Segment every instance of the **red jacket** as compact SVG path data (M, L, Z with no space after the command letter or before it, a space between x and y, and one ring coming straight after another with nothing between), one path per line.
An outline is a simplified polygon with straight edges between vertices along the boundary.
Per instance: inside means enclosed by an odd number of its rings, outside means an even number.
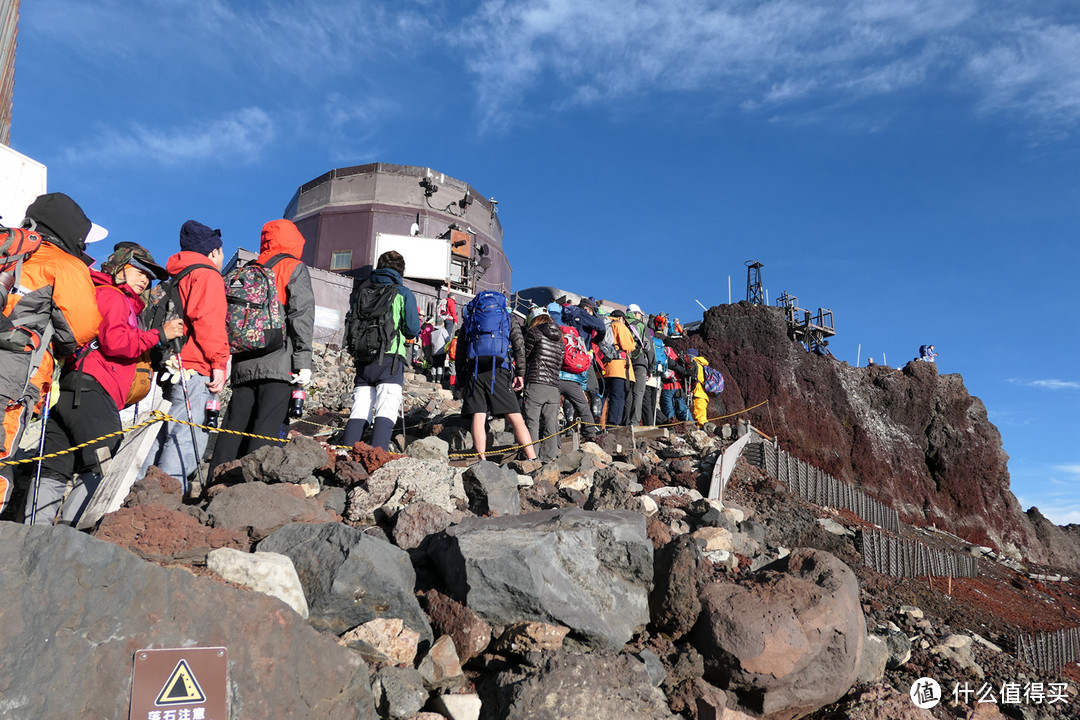
M138 326L138 315L145 305L127 284L117 286L111 276L96 270L90 270L91 277L96 287L97 306L101 316L98 337L98 349L91 351L81 362L82 371L94 377L110 395L116 404L118 409L122 409L136 372L136 361L145 352L159 343L162 334L154 330L140 330Z
M204 376L210 376L212 369L225 370L228 364L230 353L225 321L227 308L224 280L217 269L198 269L185 276L179 283L179 291L184 309L185 331L189 338L180 354L184 369L192 369ZM196 264L212 265L208 257L200 253L192 251L182 251L169 258L165 269L174 276L187 267Z

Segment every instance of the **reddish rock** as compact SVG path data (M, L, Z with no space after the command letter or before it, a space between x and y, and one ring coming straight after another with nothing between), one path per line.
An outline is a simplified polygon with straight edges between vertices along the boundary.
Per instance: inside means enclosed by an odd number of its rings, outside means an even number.
M158 504L174 510L179 508L183 501L182 488L178 480L165 473L155 466L150 466L144 477L133 485L123 503L123 507L133 507L144 504Z
M649 474L639 478L639 483L643 486L644 492L649 493L661 487L665 487L665 483L655 474Z
M865 627L859 596L859 587L853 571L835 557L821 550L798 549L786 558L786 566L774 565L737 584L712 583L701 592L702 614L690 640L705 659L705 678L736 695L740 704L750 711L768 716L772 720L794 720L837 700L853 686L861 666Z
M447 511L431 503L420 501L405 506L396 516L396 522L393 532L394 543L403 549L407 550L419 547L425 538L450 526L452 522L452 516Z
M660 519L659 515L655 514L646 519L646 534L656 549L664 546L671 542L673 536L670 527Z
M449 635L453 641L461 662L465 664L482 653L490 643L492 631L491 626L480 618L466 606L434 590L430 590L422 595L422 603L436 635Z
M390 453L380 448L370 446L365 443L359 442L354 444L351 452L353 460L361 463L368 473L373 473L385 464L403 456L399 454Z
M370 475L361 463L349 460L340 459L336 464L334 470L334 475L336 479L336 484L347 489L368 479Z
M250 547L246 534L223 528L212 529L202 525L188 515L158 504L142 504L132 508L123 508L116 512L107 514L94 534L97 538L126 548L146 559L160 562L204 560L207 553L215 549L226 547L247 551Z
M959 374L940 375L934 363L910 362L901 371L890 367L853 368L846 363L808 353L790 339L781 309L740 303L710 308L697 335L674 343L680 348L696 346L726 378L726 386L719 402L735 410L768 400L770 404L745 416L764 432L778 436L783 447L794 455L900 509L907 519L933 522L974 542L1002 547L1006 541L1031 550L1035 561L1048 556L1009 488L1007 460L997 428L988 420L983 402L969 394Z

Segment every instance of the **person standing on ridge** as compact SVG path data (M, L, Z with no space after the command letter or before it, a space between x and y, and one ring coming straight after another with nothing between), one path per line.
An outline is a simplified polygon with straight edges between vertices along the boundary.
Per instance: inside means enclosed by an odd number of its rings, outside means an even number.
M311 381L314 310L314 297L308 268L301 260L305 241L295 224L283 218L265 223L261 232L260 253L255 262L268 269L273 275L278 298L284 310L284 330L281 347L250 357L238 356L232 357L231 380L232 395L221 428L275 439L286 421L293 386L306 387ZM217 437L208 475L212 478L219 465L246 455L274 441L220 432Z
M351 446L362 440L367 429L371 424L371 445L388 451L402 400L402 389L406 364L406 340L416 338L420 331L420 318L414 293L403 285L406 261L397 251L388 251L381 254L370 277L354 291L346 324L345 347L351 351L356 362L352 409L345 427L343 444Z
M641 425L647 383L656 365L655 352L651 332L646 323L644 313L638 305L630 303L625 321L627 328L633 337L635 347L630 356L633 368L632 393L628 410L624 419L626 425Z
M226 324L227 307L224 280L220 273L224 259L220 230L211 228L195 220L188 220L182 226L179 237L180 251L167 260L166 269L172 277L190 267L197 266L178 281L178 289L183 308L184 327L188 338L178 355L171 357L169 377L163 388L163 398L172 404L168 412L172 417L200 425L205 425L206 402L224 388L230 353ZM179 481L186 495L189 488L188 479L197 469L206 447L209 435L204 429L188 425L170 422L164 423L143 467L143 471L152 464ZM189 401L191 410L190 419L187 408Z
M94 260L85 252L86 240L95 227L75 201L63 193L49 193L37 197L26 210L23 227L40 235L40 246L21 262L21 276L16 284L17 267L9 269L11 284L5 293L6 301L3 311L7 326L0 334L0 399L5 405L0 442L0 459L9 459L18 449L24 428L34 414L45 412L44 402L51 392L53 372L57 360L63 360L94 339L101 322L89 269ZM11 465L0 469L0 513L4 510L11 497L13 473Z
M614 338L616 357L606 358L604 376L607 383L607 400L604 418L601 422L602 425L622 425L627 396L627 384L634 381L635 375L629 356L636 346L633 336L626 326L624 312L617 309L610 313L612 334Z
M50 455L121 430L120 410L144 397L151 385L148 359L144 378L138 378L140 360L153 347L183 335L183 321L177 318L166 322L160 330L140 330L137 317L145 305L140 297L154 280L168 279L168 273L139 245L125 244L102 263L100 271L90 270L96 289L96 302L102 318L97 340L81 349L74 363L69 363L60 378L58 399L50 414L45 430L44 451ZM60 523L71 525L76 523L102 479L101 461L104 449L111 458L123 439L118 435L73 452L48 457L41 462L41 473L37 493L28 494L25 513L26 524L52 525L60 512ZM67 484L74 477L75 483L65 502L64 495ZM135 386L141 381L141 391Z

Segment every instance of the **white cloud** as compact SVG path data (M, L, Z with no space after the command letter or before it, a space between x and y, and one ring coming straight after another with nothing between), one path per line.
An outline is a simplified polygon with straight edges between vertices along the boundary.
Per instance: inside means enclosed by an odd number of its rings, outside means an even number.
M1025 387L1032 387L1050 390L1073 390L1080 389L1080 382L1055 379L1025 380L1018 378L1008 378L1007 382Z
M1074 464L1072 465L1057 465L1052 467L1053 470L1064 473L1080 477L1080 464Z
M89 143L68 150L66 154L70 161L106 164L131 163L157 163L168 166L192 162L251 162L259 158L264 149L274 137L274 123L261 108L246 108L223 116L215 120L199 122L182 128L168 129L152 129L138 124L125 129L107 129Z
M455 34L455 41L467 51L467 67L474 75L481 111L489 128L507 124L527 108L563 107L569 102L592 104L654 91L700 91L747 112L772 112L771 108L799 103L826 107L921 86L970 97L974 90L982 111L1020 113L1040 123L1063 125L1080 119L1080 26L1048 22L1030 13L1054 11L1032 3L990 8L970 0L943 3L935 0L768 0L761 2L690 0L592 0L586 3L563 0L486 0Z

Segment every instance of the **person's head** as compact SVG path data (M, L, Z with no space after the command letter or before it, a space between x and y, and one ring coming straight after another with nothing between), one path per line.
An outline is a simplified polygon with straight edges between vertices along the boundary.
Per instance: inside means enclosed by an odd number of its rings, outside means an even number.
M405 261L403 257L400 253L391 250L385 252L380 255L377 261L376 269L389 269L394 270L403 277L405 273Z
M220 229L212 229L196 220L188 220L183 225L180 231L180 247L182 251L196 252L205 255L219 270L223 267L224 256Z
M45 233L53 239L54 243L89 266L94 261L85 252L86 243L94 225L87 217L81 207L71 198L65 194L56 192L38 196L27 208L23 225Z
M628 307L627 312L631 315L639 320L643 319L643 312L640 307L636 304L631 303Z
M154 279L163 280L168 278L168 272L155 261L150 252L136 243L125 242L117 244L116 249L101 265L102 272L109 274L117 285L127 284L138 296L146 291Z
M529 329L547 324L553 324L553 320L550 315L544 313L536 315L529 324Z
M625 320L625 314L622 310L616 309L609 313L613 321L620 321L620 322Z

